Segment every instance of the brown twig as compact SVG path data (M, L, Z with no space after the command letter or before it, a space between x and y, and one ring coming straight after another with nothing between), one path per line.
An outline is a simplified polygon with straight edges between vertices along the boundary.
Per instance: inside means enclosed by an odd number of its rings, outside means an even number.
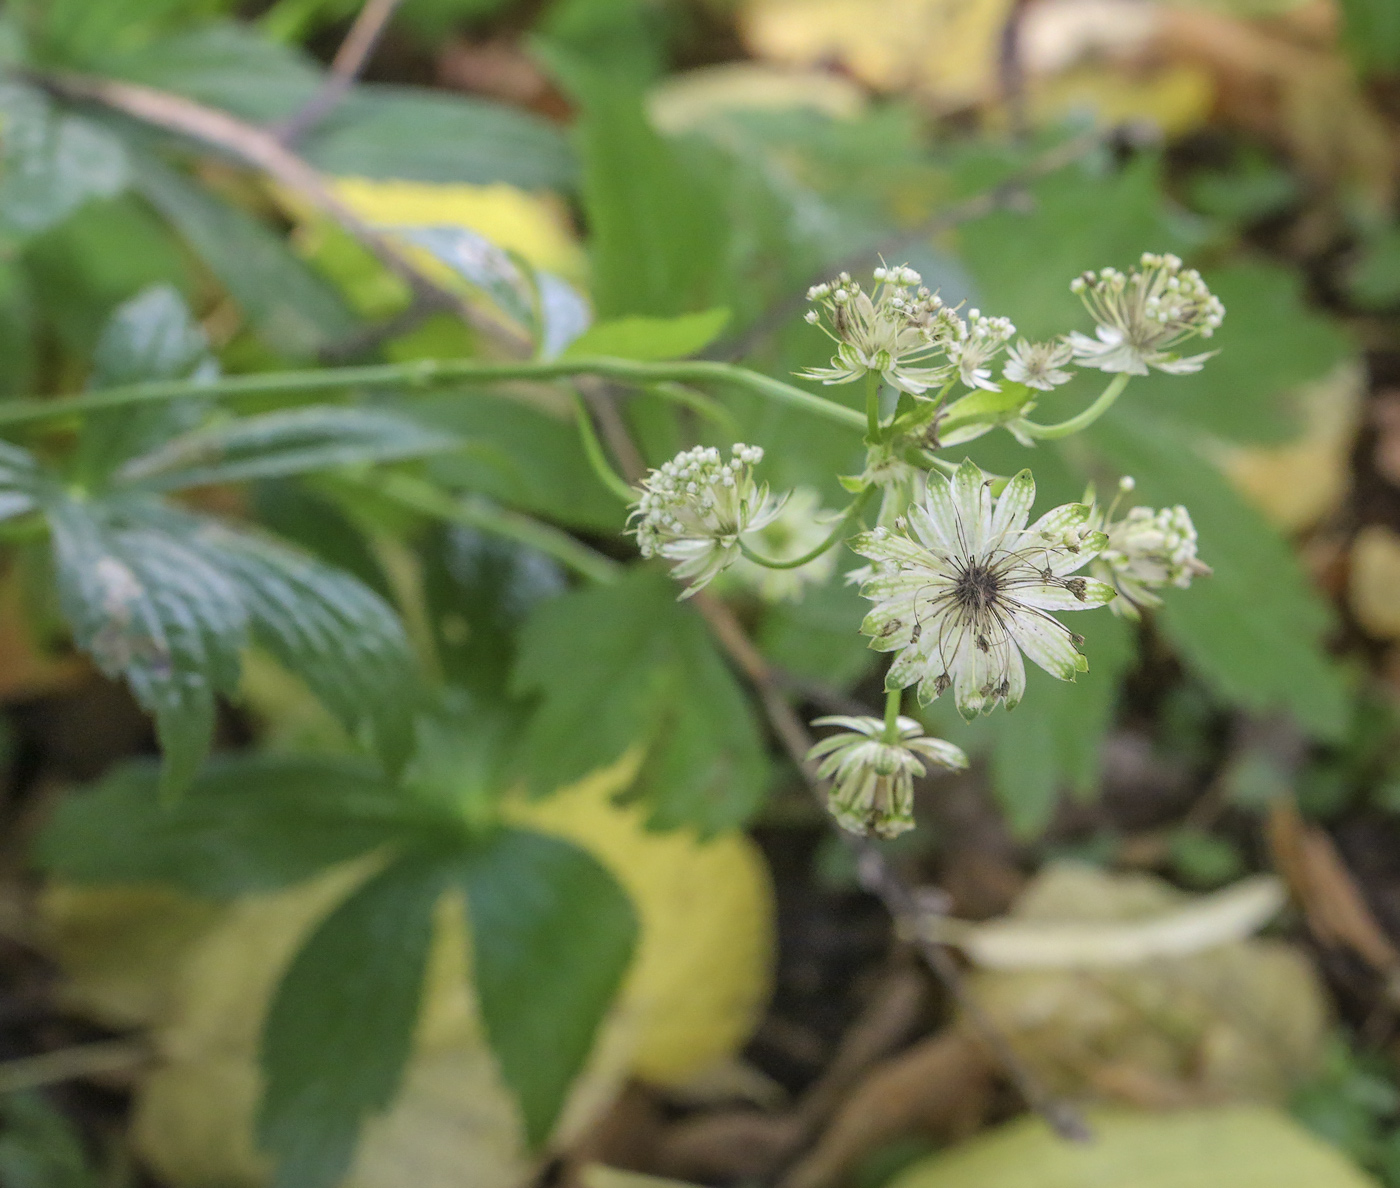
M36 82L69 99L94 102L151 125L183 135L220 150L267 175L272 180L294 192L334 220L370 250L382 264L409 284L415 294L444 308L454 309L468 324L493 338L502 349L515 356L528 353L529 345L514 328L438 285L376 228L372 227L328 188L317 171L278 140L274 134L220 110L153 88L109 79L67 74L35 75Z
M837 831L856 859L858 876L863 887L880 899L907 941L953 997L978 1040L1007 1075L1029 1107L1037 1112L1061 1137L1073 1141L1087 1141L1092 1137L1085 1121L1071 1105L1053 1097L1019 1056L967 989L959 967L946 948L932 940L919 922L925 913L917 895L869 839ZM806 758L813 741L800 717L781 693L767 663L724 603L702 590L693 601L725 651L757 691L773 729L819 803L826 804L826 787Z
M763 313L753 325L739 338L719 343L706 357L730 361L746 357L759 347L771 334L798 314L806 303L806 292L809 287L843 271L862 271L877 257L894 257L912 243L923 241L962 224L983 217L1003 208L1014 209L1028 202L1027 184L1082 158L1113 134L1112 130L1097 129L1072 138L1048 150L1011 177L994 187L942 209L917 227L893 233L839 260Z
M401 0L366 0L332 61L329 74L319 89L303 106L276 129L277 138L286 146L294 145L299 138L316 126L340 104L365 66L393 14Z

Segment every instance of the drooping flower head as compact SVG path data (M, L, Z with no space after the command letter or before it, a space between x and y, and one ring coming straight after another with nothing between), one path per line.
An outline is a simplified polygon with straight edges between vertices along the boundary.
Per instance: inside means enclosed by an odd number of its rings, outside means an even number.
M1083 365L1104 371L1146 375L1150 367L1173 374L1196 372L1213 352L1185 358L1173 349L1196 335L1208 339L1223 322L1225 307L1211 292L1195 269L1183 269L1182 261L1174 255L1143 254L1140 267L1127 275L1114 268L1086 272L1071 282L1071 290L1080 296L1096 323L1097 340L1076 332L1067 337L1075 356Z
M1110 584L1071 574L1091 562L1107 543L1106 535L1092 527L1090 506L1070 503L1054 509L1026 527L1036 488L1028 469L1011 478L1000 497L993 499L990 480L968 459L948 481L930 474L924 499L910 506L905 522L891 531L881 527L853 539L852 548L875 564L860 593L875 603L861 626L875 650L897 652L885 682L889 690L917 683L920 702L927 703L952 687L958 710L969 720L1003 702L1012 709L1024 695L1025 675L1022 653L1057 678L1071 680L1089 665L1075 645L1083 642L1050 612L1090 609L1108 603L1117 593Z
M1062 369L1072 363L1074 349L1067 343L1051 341L1032 344L1023 337L1007 350L1007 360L1002 374L1006 380L1044 391L1048 391L1073 379L1073 373Z
M763 458L762 448L736 443L727 462L714 447L695 447L646 474L628 522L644 557L659 556L673 563L672 576L692 581L681 597L694 595L740 556L739 537L769 525L782 509L783 500L771 498L767 485L758 485L751 468Z
M822 511L820 493L809 487L797 487L789 494L778 515L764 526L755 529L748 543L763 556L778 561L793 561L815 550L830 534L836 514ZM799 567L779 569L766 567L741 556L734 564L733 575L755 589L762 598L770 602L796 601L801 599L807 587L824 584L831 576L836 565L837 553L833 548Z
M958 322L955 336L946 348L962 382L969 387L998 391L1001 387L991 379L990 363L1015 332L1015 325L1006 317L987 317L975 308L968 312L966 323Z
M891 742L884 739L884 723L876 717L829 716L815 720L814 726L838 726L844 729L819 741L809 750L808 759L819 764L817 775L831 781L827 807L840 826L853 833L891 838L914 827L912 779L926 774L923 758L948 768L965 768L969 763L963 751L951 743L924 735L919 722L904 716L898 717L899 740Z
M1145 507L1133 507L1121 519L1102 522L1108 541L1095 563L1095 572L1116 587L1118 596L1110 606L1115 612L1131 618L1138 618L1138 608L1160 605L1161 599L1151 591L1169 586L1187 589L1195 577L1208 575L1213 571L1197 557L1197 534L1188 511L1183 505L1157 510ZM1122 489L1131 490L1132 484L1129 478Z
M934 358L946 355L948 345L962 329L962 319L938 297L922 285L919 273L905 265L875 269L875 286L869 294L845 272L833 281L812 287L807 298L817 306L806 314L807 322L820 326L838 346L829 368L814 368L800 374L829 385L853 382L874 371L894 388L917 396L953 375L954 365L945 356L938 365L928 365Z

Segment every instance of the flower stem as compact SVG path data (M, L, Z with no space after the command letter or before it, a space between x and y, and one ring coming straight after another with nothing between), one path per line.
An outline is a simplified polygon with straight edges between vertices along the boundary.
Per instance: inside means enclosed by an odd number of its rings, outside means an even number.
M898 719L902 701L903 688L886 691L885 722L882 737L883 742L892 744L897 742L900 738Z
M469 359L429 359L400 363L226 376L207 382L186 380L158 381L94 390L78 396L57 398L31 397L6 401L0 409L0 427L68 418L98 411L186 399L260 395L287 397L279 403L295 404L308 394L364 387L426 389L457 383L491 384L513 380L544 380L580 375L592 375L641 386L667 381L729 385L850 428L865 428L866 418L856 410L745 368L710 360L647 362L607 357L582 357L500 363Z
M592 470L604 485L624 502L630 504L636 499L637 495L629 484L617 474L607 460L587 409L580 395L576 391L573 395L578 430L583 450Z
M1116 401L1131 378L1128 373L1118 373L1095 401L1080 413L1065 421L1050 425L1042 425L1024 420L1020 426L1029 436L1040 439L1057 439L1067 437L1089 426L1107 411Z
M844 538L853 522L857 520L876 488L872 486L865 489L848 507L835 527L824 541L806 554L792 560L778 560L765 557L749 548L741 538L738 542L742 554L751 561L766 568L775 569L797 569L818 558Z
M879 444L880 436L879 396L881 382L879 373L872 371L866 371L866 397L865 401L867 433L867 442L871 445Z

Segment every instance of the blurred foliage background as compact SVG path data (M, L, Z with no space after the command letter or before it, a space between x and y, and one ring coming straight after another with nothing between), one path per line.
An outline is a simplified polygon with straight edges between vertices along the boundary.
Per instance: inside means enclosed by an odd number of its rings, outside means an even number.
M668 0L7 0L0 12L0 987L0 1183L18 1188L655 1186L657 1176L700 1184L946 1188L1400 1185L1400 7L1390 0ZM844 564L798 599L730 575L714 588L752 663L623 538L626 504L594 475L574 423L579 398L628 477L699 441L763 445L765 479L831 508L865 457L855 432L734 387L442 378L420 361L552 359L569 350L644 362L698 355L781 378L825 360L824 340L799 317L809 283L906 260L949 300L1010 317L1032 339L1082 328L1069 278L1147 251L1174 251L1200 270L1229 311L1212 363L1195 376L1145 378L1086 435L1036 449L1041 498L1059 504L1131 473L1145 503L1189 505L1212 574L1138 624L1086 615L1092 673L1064 686L1032 672L1024 705L966 726L938 701L926 725L974 754L972 771L920 782L918 831L884 847L966 969L962 1004L921 967L816 809L763 714L772 697L813 714L873 711L882 690ZM967 1020L980 1008L1039 1084L1087 1109L1096 1142L1066 1145L1032 1117ZM168 381L194 397L69 413L64 400ZM990 434L967 451L991 473L1017 470L1009 438ZM1078 383L1044 398L1070 414L1093 394ZM1282 886L1289 906L1250 907L1249 894Z

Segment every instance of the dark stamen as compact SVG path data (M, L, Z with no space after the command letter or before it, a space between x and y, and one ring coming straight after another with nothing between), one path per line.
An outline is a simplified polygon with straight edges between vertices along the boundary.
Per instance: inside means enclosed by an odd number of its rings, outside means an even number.
M975 613L980 613L990 608L997 601L1001 585L1000 575L978 560L969 564L956 579L953 590L954 598L961 607Z

